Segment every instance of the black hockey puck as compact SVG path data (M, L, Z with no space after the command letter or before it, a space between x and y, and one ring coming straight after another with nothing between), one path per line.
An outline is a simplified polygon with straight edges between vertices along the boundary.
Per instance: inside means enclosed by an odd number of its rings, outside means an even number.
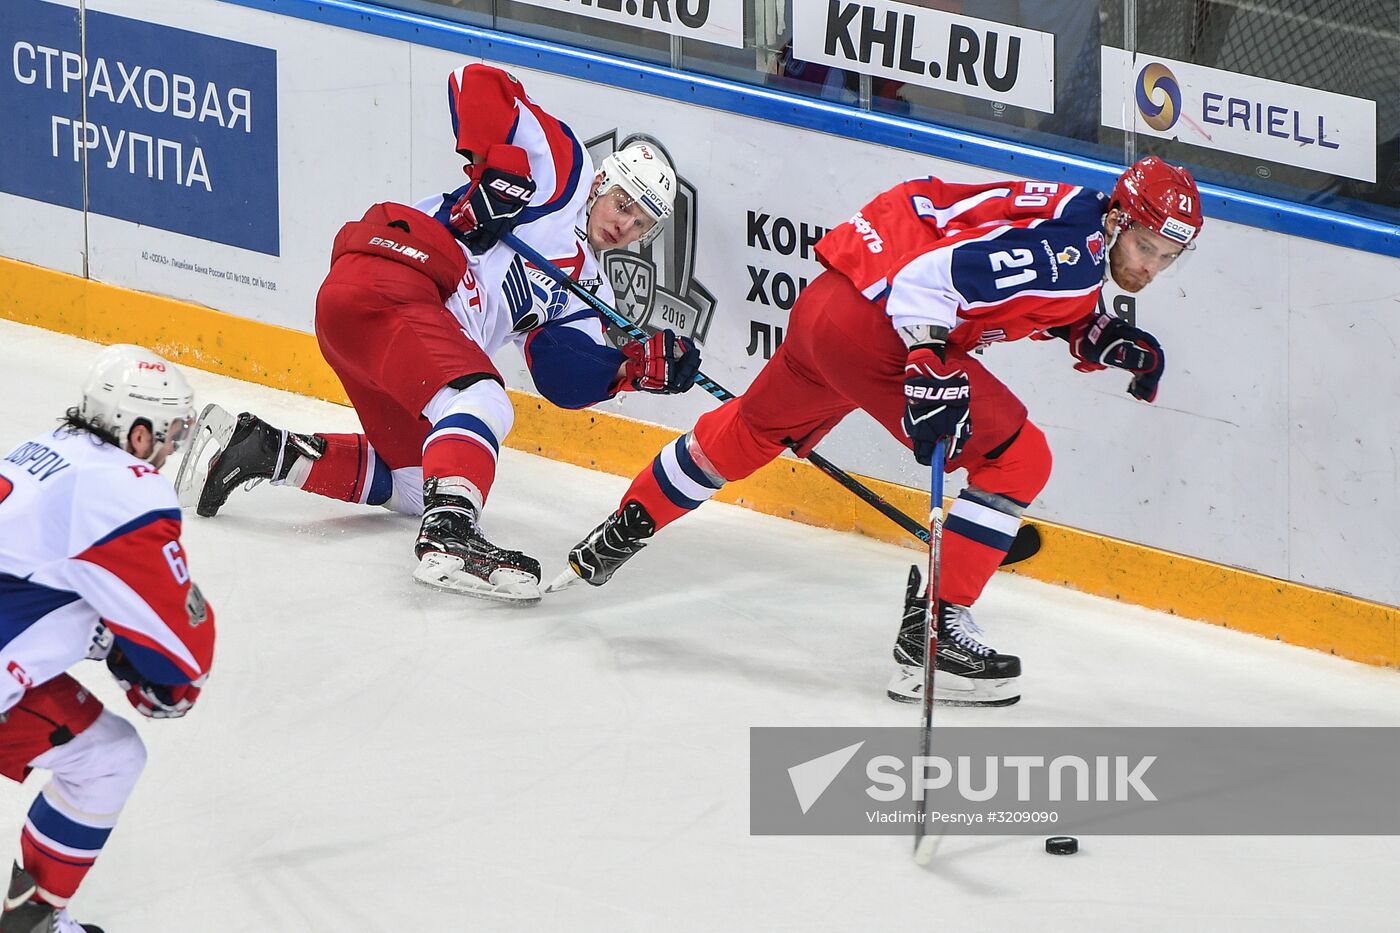
M1053 836L1045 839L1045 849L1047 853L1059 855L1067 855L1077 853L1079 846L1078 840L1071 836Z

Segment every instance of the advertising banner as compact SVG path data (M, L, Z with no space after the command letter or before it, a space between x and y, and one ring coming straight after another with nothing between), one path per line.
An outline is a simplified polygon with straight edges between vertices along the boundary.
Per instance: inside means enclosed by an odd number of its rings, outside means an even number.
M85 52L75 43L74 9L38 0L9 0L0 11L8 67L0 72L0 118L10 151L25 157L7 158L0 172L0 191L74 209L87 209L97 214L273 255L279 252L277 57L273 49L95 11L86 15ZM86 166L86 188L71 182Z
M887 0L813 0L792 5L793 57L861 73L1049 113L1055 110L1054 36L1049 33Z
M739 48L744 46L743 13L743 0L519 0L530 5L580 15L629 27L658 32Z
M0 254L308 333L336 231L379 201L410 203L457 188L464 178L447 102L447 76L471 60L462 53L208 0L87 0L87 66L80 64L76 2L0 2L0 119L14 143L0 164ZM1196 251L1136 295L1106 285L1101 304L1153 333L1165 349L1167 367L1155 405L1130 397L1122 371L1080 373L1062 341L1019 341L987 347L983 363L1024 402L1054 451L1055 471L1029 510L1037 518L1291 580L1400 605L1400 575L1390 557L1400 549L1400 485L1392 481L1400 375L1391 358L1400 333L1394 308L1396 260L1219 220L1209 214ZM743 392L790 335L790 315L803 288L823 272L814 251L821 236L899 180L929 175L964 184L1004 177L978 167L553 73L510 67L535 102L568 123L595 164L634 138L652 139L677 170L676 214L656 240L600 257L623 314L649 330L671 328L701 345L705 373L732 392ZM915 59L947 63L949 37L979 21L884 3L864 8L899 12L893 21L834 3L796 4L798 17L832 15L831 49L883 62L882 30L892 21L892 58L923 46L925 15L943 24L942 57L911 51ZM820 441L821 454L851 472L920 488L929 478L900 441L857 411ZM627 393L600 408L683 432L718 402L704 392L673 396ZM1341 110L1321 112L1322 134L1309 133L1300 102L1295 157L1306 149L1345 154L1353 140ZM996 54L956 72L960 78L1010 75L1005 28L982 23L977 54ZM1029 92L1030 62L1048 75L1050 50L1021 31L1014 93ZM533 387L520 353L511 346L494 360L510 387ZM1165 62L1186 87L1195 74ZM92 210L81 210L84 165ZM919 12L913 33L904 30L909 10Z
M1102 121L1104 125L1212 149L1371 182L1376 180L1376 102L1319 90L1110 47L1102 47Z

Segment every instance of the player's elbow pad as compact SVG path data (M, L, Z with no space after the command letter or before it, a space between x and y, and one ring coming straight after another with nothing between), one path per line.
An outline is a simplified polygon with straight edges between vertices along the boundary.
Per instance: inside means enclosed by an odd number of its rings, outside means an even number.
M625 358L619 350L594 343L583 334L567 330L559 337L545 332L548 328L535 332L528 348L527 361L537 390L553 405L567 409L583 409L611 397L618 370Z

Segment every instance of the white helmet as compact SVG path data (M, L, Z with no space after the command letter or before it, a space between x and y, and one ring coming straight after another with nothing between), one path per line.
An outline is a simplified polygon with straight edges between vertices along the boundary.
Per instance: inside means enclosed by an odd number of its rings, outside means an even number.
M661 223L672 215L676 188L676 175L666 158L656 147L645 142L635 142L608 155L600 166L600 183L595 189L597 193L589 201L590 209L597 195L617 186L631 196L656 223L641 239L642 244L648 242L659 232Z
M150 351L136 345L112 345L102 350L92 365L84 384L80 415L116 435L123 445L132 426L140 419L148 422L155 440L152 456L159 450L175 425L173 440L177 445L194 418L193 393L181 372L172 364Z

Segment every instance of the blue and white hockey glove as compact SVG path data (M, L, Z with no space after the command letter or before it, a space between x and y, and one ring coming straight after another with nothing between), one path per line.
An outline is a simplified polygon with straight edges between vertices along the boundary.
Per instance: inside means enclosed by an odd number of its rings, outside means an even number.
M668 329L657 332L645 341L631 341L620 348L626 358L621 388L660 394L683 393L692 387L700 371L700 350L688 339Z
M1091 372L1110 367L1126 370L1136 375L1129 385L1128 392L1136 398L1149 402L1154 401L1165 366L1165 358L1161 345L1153 335L1112 314L1094 313L1070 326L1053 328L1049 332L1068 341L1072 355L1079 361L1075 367L1078 371Z
M527 205L536 188L531 176L527 154L521 147L505 144L491 146L481 161L464 168L472 182L452 194L457 199L447 215L448 230L474 254L485 253L516 225L519 215Z
M107 666L119 685L125 692L129 703L143 716L154 719L171 719L183 717L196 702L207 679L207 674L188 684L170 685L156 684L144 678L133 666L119 647L114 647L107 657Z
M904 382L906 405L903 421L904 431L911 441L916 460L925 467L931 464L936 443L941 438L948 439L944 458L949 462L958 456L972 432L970 417L970 387L966 371L955 364L944 361L944 344L925 343L911 347L906 360Z

